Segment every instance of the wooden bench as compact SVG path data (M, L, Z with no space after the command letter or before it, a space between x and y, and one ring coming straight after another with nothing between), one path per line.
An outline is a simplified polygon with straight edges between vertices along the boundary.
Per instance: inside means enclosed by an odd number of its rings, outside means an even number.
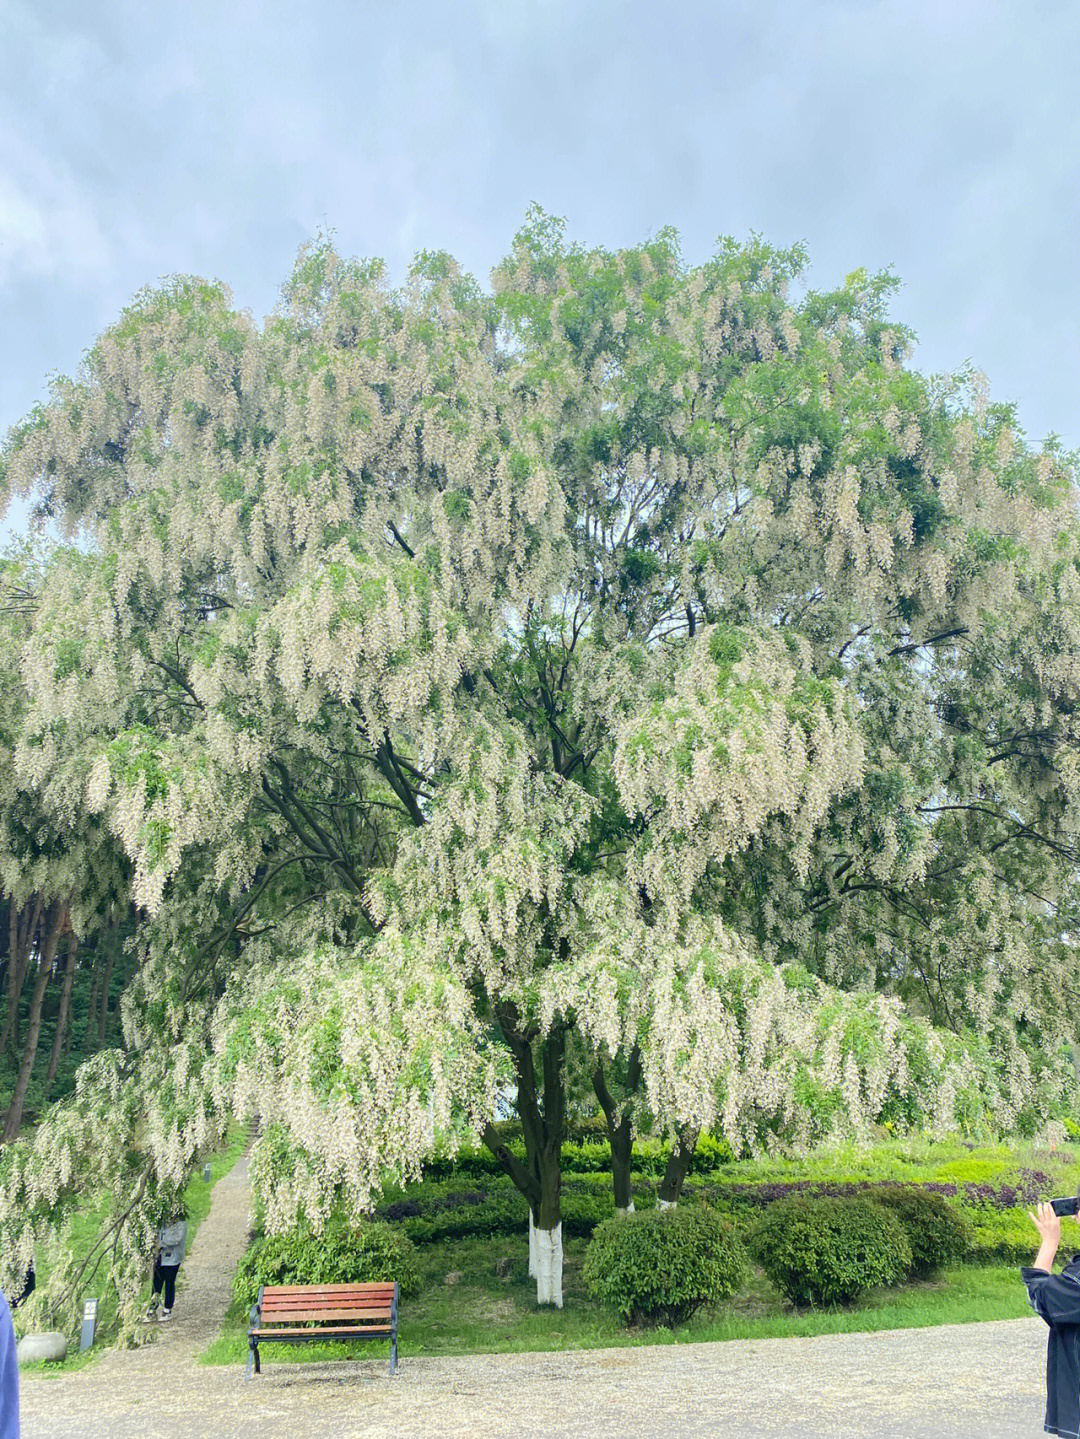
M250 1311L249 1348L246 1376L260 1372L259 1346L268 1343L339 1342L344 1343L372 1339L388 1339L390 1343L389 1373L396 1373L399 1284L393 1283L260 1286L257 1302Z

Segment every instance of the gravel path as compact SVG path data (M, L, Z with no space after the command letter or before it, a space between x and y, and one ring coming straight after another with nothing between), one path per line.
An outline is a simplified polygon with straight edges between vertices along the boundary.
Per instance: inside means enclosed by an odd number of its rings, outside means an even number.
M218 1433L244 1439L310 1439L332 1433L339 1439L381 1439L417 1433L436 1439L515 1436L542 1439L773 1439L793 1435L822 1439L1015 1439L1041 1433L1044 1326L1035 1318L878 1333L576 1352L404 1360L394 1381L387 1378L385 1360L271 1366L247 1383L241 1367L215 1368L197 1365L196 1356L216 1332L228 1305L231 1276L246 1243L249 1206L246 1158L215 1186L210 1213L200 1227L181 1273L185 1279L173 1318L153 1344L137 1351L112 1351L86 1370L54 1376L25 1375L23 1385L23 1439L198 1439Z

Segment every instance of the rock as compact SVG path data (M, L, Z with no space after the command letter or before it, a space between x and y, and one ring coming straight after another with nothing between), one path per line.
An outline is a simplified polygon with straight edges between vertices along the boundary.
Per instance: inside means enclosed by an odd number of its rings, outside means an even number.
M65 1334L55 1331L27 1334L17 1344L17 1360L20 1365L44 1361L64 1360L67 1355L67 1340Z
M500 1278L505 1278L509 1276L513 1266L513 1261L511 1257L507 1256L501 1256L496 1260L495 1269L496 1276Z
M444 1283L449 1286L455 1286L462 1280L462 1272L454 1270L449 1272L445 1277Z

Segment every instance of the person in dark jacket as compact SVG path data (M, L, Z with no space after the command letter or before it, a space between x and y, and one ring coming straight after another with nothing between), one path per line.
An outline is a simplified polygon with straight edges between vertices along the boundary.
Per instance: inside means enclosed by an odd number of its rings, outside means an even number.
M6 1298L0 1292L0 1439L20 1439L17 1353L13 1322Z
M27 1272L22 1290L18 1297L11 1301L10 1307L13 1312L33 1293L36 1287L36 1277L34 1264L32 1261Z
M1047 1396L1044 1428L1047 1433L1077 1439L1080 1434L1080 1255L1075 1255L1056 1276L1052 1271L1061 1236L1061 1222L1049 1203L1041 1203L1030 1217L1041 1235L1041 1243L1033 1265L1020 1270L1033 1308L1049 1327L1046 1375Z

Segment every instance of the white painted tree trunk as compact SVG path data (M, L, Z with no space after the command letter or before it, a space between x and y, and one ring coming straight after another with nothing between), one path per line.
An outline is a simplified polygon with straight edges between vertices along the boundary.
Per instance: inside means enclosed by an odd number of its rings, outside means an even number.
M669 1201L657 1198L657 1208L660 1210L667 1210L677 1207L677 1201Z
M616 1206L615 1212L617 1217L624 1217L627 1215L635 1212L635 1207L632 1199L626 1207Z
M529 1215L529 1276L535 1279L538 1273L537 1260L537 1254L536 1229L533 1214L530 1208Z
M535 1229L537 1269L537 1304L551 1304L561 1309L563 1305L562 1278L563 1262L561 1223L552 1230Z

